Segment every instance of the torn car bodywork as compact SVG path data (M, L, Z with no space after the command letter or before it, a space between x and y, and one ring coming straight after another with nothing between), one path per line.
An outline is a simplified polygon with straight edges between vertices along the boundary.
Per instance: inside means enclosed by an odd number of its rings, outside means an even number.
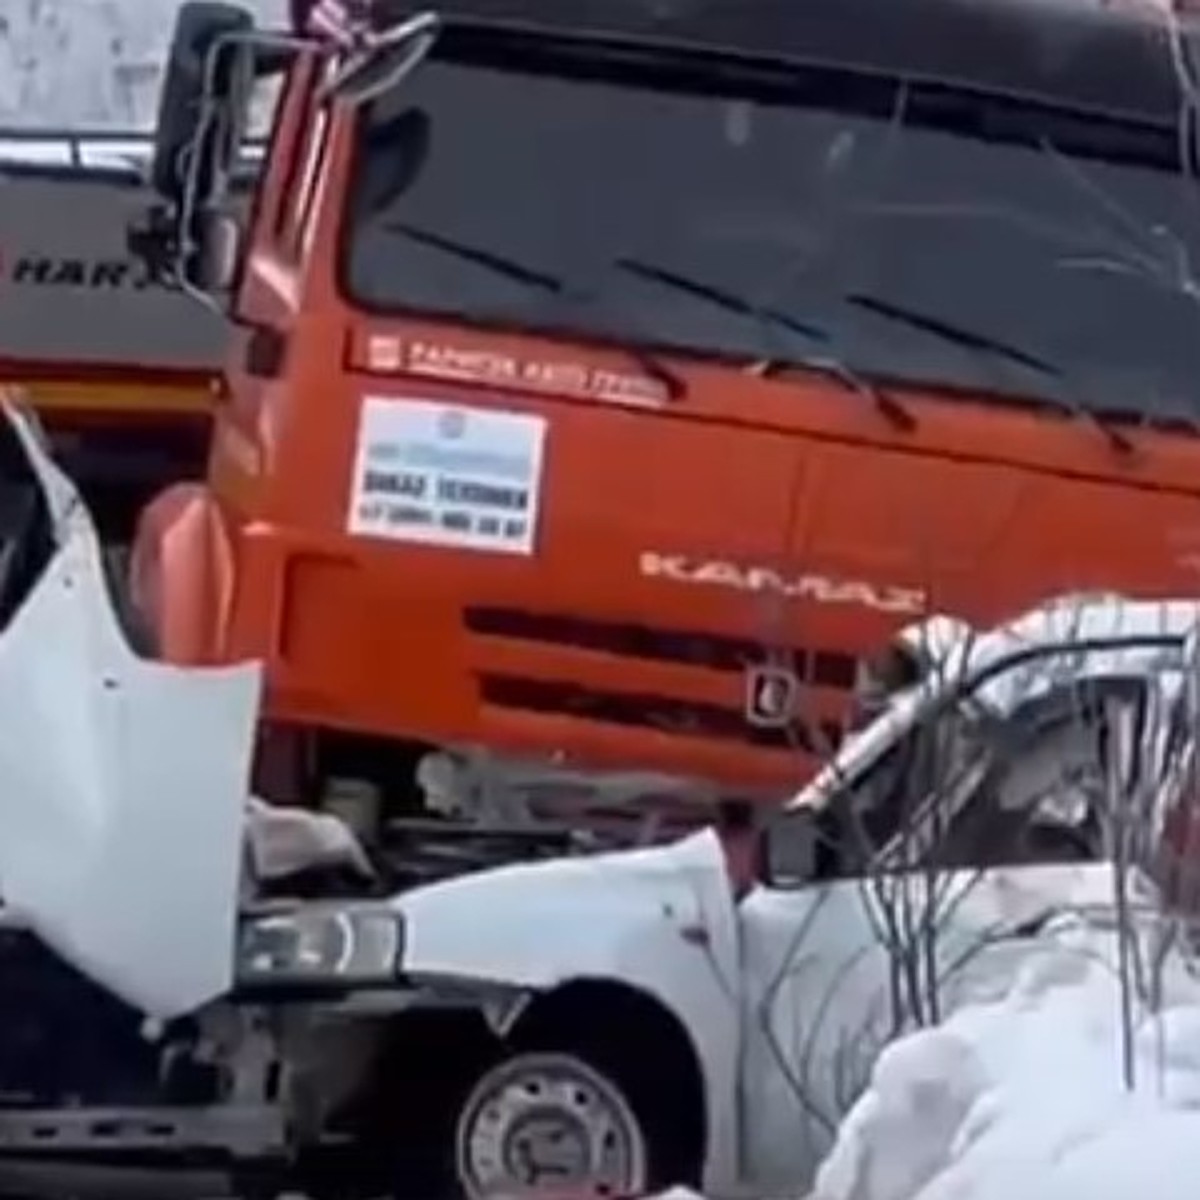
M9 918L22 920L55 951L133 1007L161 1019L197 1008L231 987L246 788L260 691L260 670L253 664L208 670L185 670L143 660L132 651L114 609L94 524L75 487L50 459L33 419L11 400L4 405L0 437L10 444L6 456L34 504L26 538L42 537L44 560L22 596L11 595L12 612L0 638L0 774L0 890Z
M404 975L434 993L543 997L580 980L612 979L652 997L681 1022L700 1062L707 1133L704 1182L714 1194L804 1188L877 1052L898 1025L926 1018L892 995L896 949L879 932L887 907L863 880L902 831L894 825L867 857L849 850L813 863L796 878L765 883L735 904L717 836L707 831L670 847L498 870L414 890L395 899L405 923ZM938 875L957 902L939 923L934 988L949 1006L955 997L980 996L1036 938L1039 927L1067 905L1108 903L1113 889L1102 829L1093 829L1096 772L1103 766L1096 732L1110 705L1141 705L1147 680L1181 662L1185 637L1200 621L1200 604L1078 599L1039 608L1008 625L944 646L938 670L893 696L884 713L845 743L827 770L802 791L770 832L812 820L823 826L864 808L884 814L896 788L913 792L913 812L923 812L921 789L953 784L938 804L947 826L931 843ZM930 781L896 768L897 755L912 740L945 733L949 725L956 737L939 741L938 775ZM1105 703L1075 720L1080 697ZM488 937L478 937L479 913L489 914ZM1032 846L1024 840L1029 825L1039 827Z

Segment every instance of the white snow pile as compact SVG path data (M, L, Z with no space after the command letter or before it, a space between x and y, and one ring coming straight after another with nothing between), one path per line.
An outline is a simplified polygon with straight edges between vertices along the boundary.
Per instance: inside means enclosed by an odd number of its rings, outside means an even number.
M1019 970L1006 994L994 1001L962 1007L939 1026L898 1039L881 1054L868 1088L845 1119L808 1200L1032 1200L1194 1200L1200 1185L1200 987L1181 957L1175 959L1157 1016L1136 1006L1129 1026L1122 1022L1114 937L1076 923ZM1130 1047L1135 1085L1131 1092L1123 1084L1123 1047Z

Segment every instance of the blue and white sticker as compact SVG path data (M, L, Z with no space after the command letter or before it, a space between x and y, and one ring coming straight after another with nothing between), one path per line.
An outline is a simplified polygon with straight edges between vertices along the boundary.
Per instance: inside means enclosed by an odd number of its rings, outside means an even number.
M546 426L546 419L538 415L405 398L365 397L362 406L348 525L351 535L527 556L535 552Z

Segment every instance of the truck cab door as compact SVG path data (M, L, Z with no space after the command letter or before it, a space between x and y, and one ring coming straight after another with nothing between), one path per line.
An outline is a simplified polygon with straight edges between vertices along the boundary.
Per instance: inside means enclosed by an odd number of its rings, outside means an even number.
M244 233L243 264L234 301L236 320L230 326L226 403L218 410L214 442L214 474L258 474L265 443L270 443L269 401L273 389L281 388L284 353L295 322L300 318L305 273L317 211L319 182L325 169L331 140L329 104L321 98L321 87L328 64L318 54L298 55L276 100L278 109L251 216Z

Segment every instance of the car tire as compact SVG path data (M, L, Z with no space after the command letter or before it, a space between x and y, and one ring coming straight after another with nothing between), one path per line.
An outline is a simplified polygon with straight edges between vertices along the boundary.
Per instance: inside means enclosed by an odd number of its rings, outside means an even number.
M331 1121L328 1131L344 1141L344 1153L336 1153L308 1176L302 1189L316 1200L351 1200L346 1183L358 1183L357 1200L386 1195L392 1200L467 1200L484 1192L479 1156L488 1150L472 1144L496 1097L543 1079L552 1081L550 1125L557 1119L566 1136L561 1150L570 1152L571 1127L580 1125L579 1109L588 1102L565 1091L577 1082L604 1110L589 1119L594 1130L607 1123L612 1136L597 1136L625 1153L633 1169L609 1172L611 1200L625 1194L654 1194L676 1184L698 1188L704 1171L705 1133L695 1089L703 1086L678 1044L673 1046L637 1006L622 1008L619 995L608 1000L613 1029L591 1020L577 1007L527 1016L525 1025L501 1042L478 1014L438 1009L401 1018L356 1094ZM500 1118L508 1123L508 1136L491 1134L493 1149L510 1150L516 1131L514 1113L528 1129L533 1106L521 1095ZM559 1175L533 1194L512 1186L508 1192L557 1200L606 1193L571 1185ZM505 1193L496 1188L488 1200Z
M652 1114L639 1113L636 1099L615 1071L602 1069L574 1053L533 1051L515 1054L489 1067L477 1080L458 1109L455 1124L455 1171L460 1194L467 1200L480 1200L508 1194L558 1196L638 1196L654 1189L658 1181Z

